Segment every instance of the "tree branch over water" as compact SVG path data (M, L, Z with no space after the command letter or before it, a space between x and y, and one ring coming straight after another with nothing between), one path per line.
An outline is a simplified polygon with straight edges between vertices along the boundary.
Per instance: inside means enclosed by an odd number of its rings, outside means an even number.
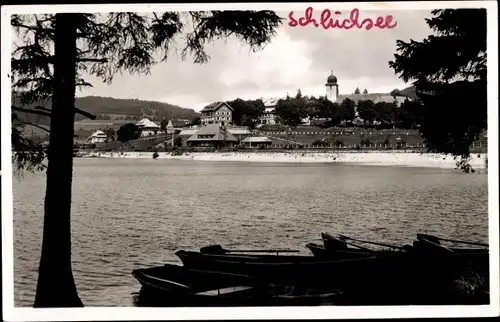
M74 117L76 113L95 119L90 113L75 108L75 91L77 86L92 86L82 78L82 74L90 74L110 83L117 72L127 71L131 74L148 74L152 66L167 59L171 45L188 23L182 20L179 12L161 13L110 13L106 14L68 13L41 15L12 15L11 24L18 36L12 55L12 73L13 89L19 97L13 109L13 119L17 111L50 117L50 138L48 154L47 184L44 213L44 230L35 307L76 307L83 306L75 286L71 266L71 200L73 153ZM254 50L258 50L272 39L283 20L272 11L212 11L191 14L202 18L193 24L193 32L187 36L184 51L193 54L195 63L205 63L209 58L204 49L206 43L233 35L246 43ZM33 162L40 165L44 151L37 145L32 146L17 127L13 128L12 143L15 151L14 160L20 169ZM48 99L53 103L50 112L42 109L27 109L26 105L35 104ZM162 58L158 60L154 58L159 53Z

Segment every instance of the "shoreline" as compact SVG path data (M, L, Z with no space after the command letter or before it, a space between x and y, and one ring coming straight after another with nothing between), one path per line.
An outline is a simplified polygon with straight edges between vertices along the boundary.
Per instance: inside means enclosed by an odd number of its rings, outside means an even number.
M316 152L294 151L292 152L186 152L181 155L172 155L172 152L159 152L158 159L176 160L209 161L257 162L278 163L349 163L363 165L396 166L419 167L446 168L455 169L457 161L451 156L446 156L442 154L438 154L414 152L384 152L378 151L356 152ZM81 153L80 157L85 158L116 158L139 159L153 159L153 152L88 152ZM469 164L476 169L486 169L485 162L488 153L481 153L479 154L471 154Z

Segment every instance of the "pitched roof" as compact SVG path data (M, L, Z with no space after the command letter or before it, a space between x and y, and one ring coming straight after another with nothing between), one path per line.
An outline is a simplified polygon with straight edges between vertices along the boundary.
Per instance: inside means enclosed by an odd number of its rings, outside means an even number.
M138 126L146 127L147 128L158 128L160 127L153 122L146 118L144 118L135 124Z
M378 93L370 93L366 94L340 94L337 99L336 103L341 103L344 99L348 98L352 100L357 104L359 100L371 100L375 103L381 102L385 102L390 103L395 102L399 105L404 102L408 98L405 96L398 96L394 97L388 94ZM271 112L272 108L276 107L277 104L280 98L270 98L263 100L264 105L266 108L266 112ZM305 99L308 101L308 98Z
M189 136L187 135L191 136L197 132L199 130L197 129L182 129L180 133L177 135L182 136Z
M171 123L173 127L177 127L177 128L186 126L189 122L190 124L189 120L173 119L169 121L169 125Z
M107 140L108 136L103 132L104 131L98 130L96 131L87 138L87 141L91 140L93 138L106 138Z
M107 136L103 131L99 130L95 131L90 137L103 137L103 136L107 137Z
M395 97L388 95L381 95L379 99L374 101L376 103L380 102L378 101L387 102L392 102L397 101L395 102L399 105L406 101L407 97L405 96L395 96ZM408 99L410 99L409 97Z
M263 103L265 107L275 107L280 99L281 98L269 98L264 100L263 99Z
M243 140L242 139L242 143L270 143L273 141L267 137L248 137Z
M399 105L406 100L406 96L398 96L394 97L387 94L375 93L369 94L344 94L339 95L336 102L340 103L347 98L353 100L356 104L362 100L370 100L375 103L382 102L390 103L394 102Z
M229 131L231 134L240 135L246 135L251 134L251 131L246 127L226 127L228 132Z
M144 118L142 119L135 124L138 126L143 126L146 121L150 121L148 120L150 119Z
M225 102L214 102L204 107L201 111L202 112L216 111L220 106L224 105L228 107L232 112L233 110L233 109L230 105Z
M208 124L200 129L200 130L190 137L187 141L238 141L231 132L225 130L218 124Z

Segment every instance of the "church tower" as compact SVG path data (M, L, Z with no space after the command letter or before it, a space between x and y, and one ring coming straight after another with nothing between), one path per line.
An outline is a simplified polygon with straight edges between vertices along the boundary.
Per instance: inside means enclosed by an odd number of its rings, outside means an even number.
M326 98L332 102L336 102L338 98L338 90L337 77L333 75L333 70L330 75L327 79L327 83L325 84L326 88Z

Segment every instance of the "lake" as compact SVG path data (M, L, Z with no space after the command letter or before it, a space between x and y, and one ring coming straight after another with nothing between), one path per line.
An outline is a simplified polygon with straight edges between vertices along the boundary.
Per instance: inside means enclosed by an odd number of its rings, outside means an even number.
M421 168L366 166L342 164L292 164L131 159L75 159L73 187L72 229L73 271L80 297L86 306L133 306L133 293L139 291L140 285L130 274L134 268L181 262L173 254L178 249L194 249L211 244L220 244L227 248L294 248L308 254L305 243L318 242L322 231L387 242L411 243L418 232L488 242L488 217L487 174L468 175L456 170ZM33 306L42 234L45 173L28 174L13 179L14 207L15 306Z

